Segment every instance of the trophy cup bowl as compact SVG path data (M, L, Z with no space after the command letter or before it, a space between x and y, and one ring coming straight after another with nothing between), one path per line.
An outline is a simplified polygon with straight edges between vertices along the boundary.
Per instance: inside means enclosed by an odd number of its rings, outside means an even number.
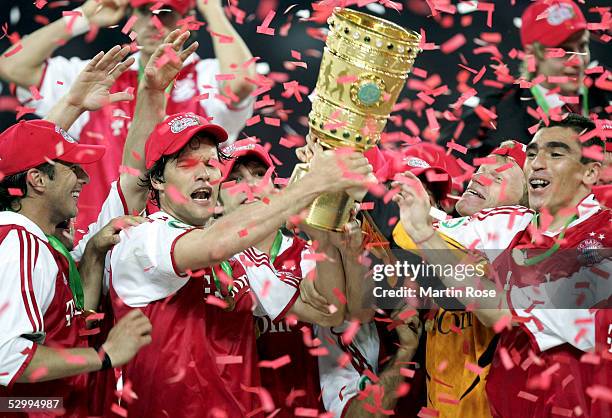
M310 133L327 149L346 147L364 151L376 145L407 78L419 50L420 35L389 21L350 9L336 8L328 20L329 30L309 119ZM331 193L319 196L310 207L304 222L312 227L339 232L348 221L354 202L347 193ZM292 177L293 182L308 171L308 164L297 164Z

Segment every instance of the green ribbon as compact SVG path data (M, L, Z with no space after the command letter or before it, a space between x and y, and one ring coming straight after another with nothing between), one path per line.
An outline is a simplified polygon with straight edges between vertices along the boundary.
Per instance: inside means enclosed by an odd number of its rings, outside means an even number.
M538 106L542 109L544 113L549 114L549 106L547 101L545 97L541 91L537 86L531 86L530 90L535 99ZM582 104L582 112L583 116L587 117L589 116L588 95L588 90L585 86L581 86L579 90L579 94L583 97Z
M272 265L275 261L281 247L283 234L279 229L277 232L270 251L270 259ZM220 263L220 267L230 279L233 275L233 271L229 262L228 261L224 261ZM212 273L215 284L218 290L221 291L221 283L216 274L214 268L212 268ZM228 285L228 294L231 294L233 287L232 285Z
M560 243L563 239L566 231L569 225L579 217L576 215L574 215L568 219L553 246L543 253L531 258L524 257L519 264L525 266L532 266L539 263L548 258L558 251L560 247ZM538 227L538 223L539 213L533 218L533 223L536 228Z
M54 249L67 259L69 266L69 284L77 310L84 311L84 294L80 274L75 262L67 248L64 245L58 238L52 235L46 235L51 246Z

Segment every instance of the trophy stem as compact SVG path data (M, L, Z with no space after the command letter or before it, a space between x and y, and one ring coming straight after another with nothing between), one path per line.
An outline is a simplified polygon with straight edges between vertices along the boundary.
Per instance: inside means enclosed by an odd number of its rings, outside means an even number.
M309 208L308 214L304 221L308 225L318 229L341 232L344 226L350 220L350 212L353 207L355 202L347 193L341 192L337 193L330 193L324 194L316 198ZM296 165L289 182L292 183L304 176L308 171L308 164L301 163Z

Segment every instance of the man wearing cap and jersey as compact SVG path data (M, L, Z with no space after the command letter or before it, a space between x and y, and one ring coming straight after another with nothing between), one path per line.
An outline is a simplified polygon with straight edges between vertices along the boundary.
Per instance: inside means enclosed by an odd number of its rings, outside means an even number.
M246 304L232 306L232 300L215 300L208 297L218 292L225 297L231 284L220 270L215 270L219 283L214 280L210 267L215 266L257 243L279 228L287 219L308 205L321 193L338 191L361 186L364 181L345 177L336 160L340 161L348 171L365 177L371 169L365 158L359 154L337 155L332 152L318 152L313 161L313 172L265 202L255 202L211 223L216 210L223 156L217 150L218 144L227 140L227 131L195 114L183 113L170 116L156 126L145 147L145 162L147 171L142 177L162 210L148 217L150 221L130 230L129 239L122 240L112 251L110 259L110 282L114 313L120 318L134 308L139 308L151 319L153 326L153 344L124 368L124 378L130 381L139 398L127 406L130 416L164 416L169 413L179 417L200 416L202 410L217 408L232 416L244 416L256 408L258 402L246 387L258 381L253 371L253 358L242 358L242 376L232 373L240 364L231 356L215 356L215 332L231 332L232 321L224 320L219 306L244 312ZM259 303L273 320L280 320L297 296L295 287L287 285L284 290L264 291L265 283L257 283L260 289L251 280L250 286ZM261 252L252 249L235 258L248 275L250 270L260 268ZM227 379L234 376L234 384L228 386ZM278 298L285 300L285 305L273 302Z
M139 312L131 313L114 327L99 351L87 347L83 315L86 307L96 305L95 289L99 287L100 277L81 277L67 251L54 235L57 224L76 215L78 195L89 178L81 166L99 160L105 151L104 146L80 144L59 126L48 120L19 122L0 135L0 168L3 178L0 182L0 303L2 310L0 325L0 386L0 395L14 397L32 396L61 397L64 405L53 405L53 409L63 409L66 416L80 417L88 414L88 373L124 364L143 346L149 343L151 327L148 319ZM76 116L85 110L95 110L103 102L128 99L132 96L109 94L108 90L114 80L131 63L118 64L128 51L115 46L107 55L100 53L83 71L84 76L77 78L74 89L50 112L50 117L63 126L68 126ZM86 254L82 263L89 261ZM29 151L24 154L24 145Z
M38 116L45 117L49 110L70 87L78 74L89 61L77 58L49 57L57 47L70 39L101 27L109 27L128 17L139 51L134 55L135 63L115 82L114 91L124 91L137 88L149 59L168 33L176 28L196 30L202 25L195 20L196 0L88 0L81 6L60 19L39 29L20 40L21 52L13 55L3 54L0 58L0 77L18 86L17 96L26 106L34 108ZM247 47L225 15L221 0L197 0L197 8L205 19L207 30L220 36L211 36L216 59L202 59L195 53L184 63L184 67L170 90L166 108L166 114L190 111L210 118L227 129L230 141L235 139L251 115L254 101L250 94L255 88L247 79L255 77L255 64L242 65L253 58ZM82 190L76 227L76 242L91 222L95 221L112 182L117 179L124 144L135 106L134 101L110 104L95 112L86 112L72 126L69 133L84 144L103 144L108 147L105 157L90 167L91 183ZM233 79L221 82L216 79L219 74L233 76ZM167 59L175 59L169 52Z
M578 135L596 129L593 121L571 113L566 119L548 126L542 125L527 148L527 158L524 169L528 185L530 207L539 213L520 206L504 206L479 212L472 216L441 222L435 231L428 220L429 206L420 185L411 178L407 179L396 199L400 205L402 222L395 236L400 240L418 242L418 251L432 264L458 264L457 255L440 249L449 248L440 231L458 241L468 242L466 247L479 253L489 265L486 276L496 282L467 278L460 284L451 277L440 277L446 286L475 287L495 292L492 296L480 298L457 296L464 304L477 303L474 313L481 323L490 327L495 325L501 331L499 344L488 375L486 389L492 415L496 417L549 417L562 410L590 410L590 395L586 388L595 381L593 367L580 361L582 354L594 348L594 309L610 297L610 286L603 278L611 272L610 261L600 250L610 247L610 211L601 207L590 190L597 181L600 165L595 156L602 151L602 143L595 138L582 142ZM530 352L535 352L539 360L533 363L529 362ZM506 324L514 324L510 331L504 329ZM569 296L572 301L562 301ZM561 369L554 364L564 364Z
M526 144L531 140L533 131L529 130L541 119L549 117L557 118L564 113L571 112L595 119L608 117L606 109L612 99L610 92L604 85L609 82L609 75L597 73L588 76L585 72L591 60L589 46L590 35L585 17L578 5L571 0L537 0L529 4L523 13L520 34L524 55L522 73L519 78L496 93L483 98L474 108L465 105L455 110L457 119L443 128L441 137L442 143L453 140L469 149L465 156L469 160L485 157L503 141L510 138ZM492 119L486 112L491 111L498 116Z
M275 416L282 418L293 417L295 408L305 408L321 410L319 378L317 359L308 352L314 347L304 342L304 332L313 333L312 323L324 326L337 325L343 321L346 306L335 297L332 289L337 288L344 293L345 286L343 273L338 254L323 241L318 241L316 253L328 255L325 259L315 261L315 252L310 244L283 228L275 232L254 245L254 251L261 251L282 280L297 288L311 280L318 292L314 300L305 300L305 294L301 292L300 297L288 312L298 317L301 322L276 321L269 315L258 315L256 319L257 350L260 361L270 362L288 356L291 364L282 367L260 368L261 386L268 390L276 407L280 409ZM224 168L224 181L219 195L226 216L241 207L266 199L278 192L274 185L274 165L271 157L264 147L250 139L235 142L221 151L229 157ZM330 301L335 307L330 314ZM291 400L292 394L301 394ZM315 303L314 308L306 302ZM257 280L249 276L248 281ZM296 367L302 372L296 374Z
M483 160L471 179L462 195L455 205L456 212L461 216L470 216L484 209L493 208L500 206L513 205L528 206L527 185L522 169L526 159L525 146L516 141L506 141L499 147L493 150L490 155Z
M427 398L428 406L438 411L441 418L449 418L457 416L472 416L485 417L490 416L489 407L485 391L486 376L489 370L498 339L495 333L490 327L483 325L471 311L459 309L447 299L437 298L438 305L427 314L425 319L426 341ZM455 206L456 211L463 216L471 216L482 210L501 206L527 204L527 184L522 170L526 157L524 146L515 141L507 141L491 153L482 163ZM450 247L461 249L469 247L471 243L460 234L454 234L452 238L440 232L440 234ZM403 249L416 250L417 246L408 237L403 235L398 224L394 232L394 239ZM465 363L476 364L483 370L476 376L466 373ZM440 224L452 226L455 219ZM447 402L449 398L458 402Z

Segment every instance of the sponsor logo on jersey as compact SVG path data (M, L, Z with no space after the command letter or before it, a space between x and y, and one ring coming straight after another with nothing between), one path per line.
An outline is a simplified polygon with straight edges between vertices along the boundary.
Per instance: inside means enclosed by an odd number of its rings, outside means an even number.
M589 238L582 241L577 247L578 251L584 258L585 264L589 265L594 264L601 262L603 258L599 250L603 248L603 244L599 241L593 238Z

